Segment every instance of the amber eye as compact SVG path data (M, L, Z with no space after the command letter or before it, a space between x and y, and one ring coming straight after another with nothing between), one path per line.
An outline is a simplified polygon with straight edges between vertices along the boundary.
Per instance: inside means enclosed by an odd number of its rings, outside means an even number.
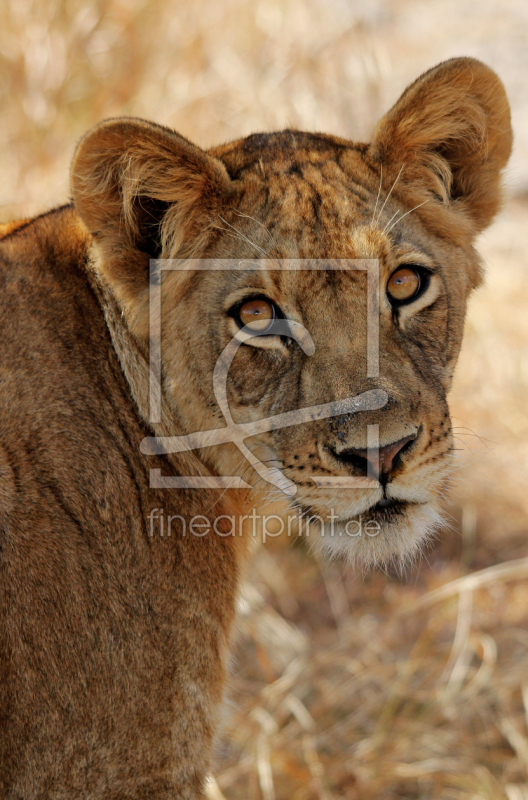
M237 310L237 316L242 327L247 326L253 331L262 332L269 329L277 315L275 305L270 301L264 298L256 298L244 302Z
M389 279L387 286L387 292L391 300L397 303L402 303L408 301L417 297L423 284L423 277L420 271L412 267L403 267L396 270Z

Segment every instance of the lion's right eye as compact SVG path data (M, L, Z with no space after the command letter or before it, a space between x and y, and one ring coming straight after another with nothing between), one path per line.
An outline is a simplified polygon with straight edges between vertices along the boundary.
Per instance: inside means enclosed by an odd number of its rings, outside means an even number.
M429 281L429 274L422 268L412 265L399 267L391 276L387 285L387 293L392 304L395 305L402 305L415 300L424 292L428 285Z
M241 327L246 327L253 331L261 333L265 332L271 328L275 319L280 316L276 305L268 299L263 297L259 297L245 301L234 311L233 316Z

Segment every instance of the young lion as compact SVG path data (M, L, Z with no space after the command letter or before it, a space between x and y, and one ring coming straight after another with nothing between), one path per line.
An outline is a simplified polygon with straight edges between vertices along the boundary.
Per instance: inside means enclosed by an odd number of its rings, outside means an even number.
M238 586L248 552L250 512L282 497L284 513L304 513L318 519L320 540L330 553L370 562L411 555L437 523L439 499L452 459L450 421L446 397L459 351L468 296L481 280L481 267L472 243L500 206L500 175L509 158L512 138L508 103L499 78L480 62L460 57L439 65L414 82L378 126L370 144L356 144L331 136L290 131L255 135L205 152L172 131L137 119L108 120L89 132L78 146L72 165L72 204L5 229L1 243L0 522L1 649L0 795L5 798L200 799L219 711ZM197 259L213 269L153 269L149 291L150 259ZM152 391L149 369L159 345L162 378ZM238 475L250 489L225 488L213 478ZM298 269L299 260L332 260L332 269ZM348 535L360 518L376 535ZM209 430L209 440L176 438ZM368 307L373 306L379 320L373 327ZM198 477L206 488L189 488ZM233 532L232 517L243 521Z

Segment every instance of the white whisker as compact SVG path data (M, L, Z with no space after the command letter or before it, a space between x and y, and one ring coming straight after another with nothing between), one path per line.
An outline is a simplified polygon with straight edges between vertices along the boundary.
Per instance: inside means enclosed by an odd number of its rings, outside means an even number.
M235 210L237 216L243 217L251 220L258 224L264 231L268 237L270 242L274 244L274 237L264 224L260 221L254 217Z
M246 236L219 215L219 219L236 233L239 238L245 241L265 256L269 256L268 252L253 242Z
M390 190L384 201L376 220L376 226L379 222L382 214L386 204L390 197L399 179L401 174L404 167L403 163Z
M392 229L398 224L401 222L404 217L413 212L413 211L429 202L429 199L427 199L402 215L388 230L387 233L388 235Z
M374 223L374 220L379 200L381 191L382 183L382 165L380 165L380 178L378 191L374 208L372 218L370 224L371 227Z
M385 233L392 221L400 212L398 209L395 213L387 223L382 232L383 233Z

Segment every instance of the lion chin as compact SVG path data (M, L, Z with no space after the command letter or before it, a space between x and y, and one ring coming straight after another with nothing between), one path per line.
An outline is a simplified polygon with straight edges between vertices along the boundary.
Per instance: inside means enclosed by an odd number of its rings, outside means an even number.
M325 520L323 524L311 524L308 529L311 543L315 550L330 560L343 560L348 564L363 570L374 567L384 568L391 566L400 571L418 560L429 542L436 537L437 533L446 523L439 509L431 502L408 502L397 500L387 500L374 504L362 514L332 521ZM304 511L309 520L310 515Z

